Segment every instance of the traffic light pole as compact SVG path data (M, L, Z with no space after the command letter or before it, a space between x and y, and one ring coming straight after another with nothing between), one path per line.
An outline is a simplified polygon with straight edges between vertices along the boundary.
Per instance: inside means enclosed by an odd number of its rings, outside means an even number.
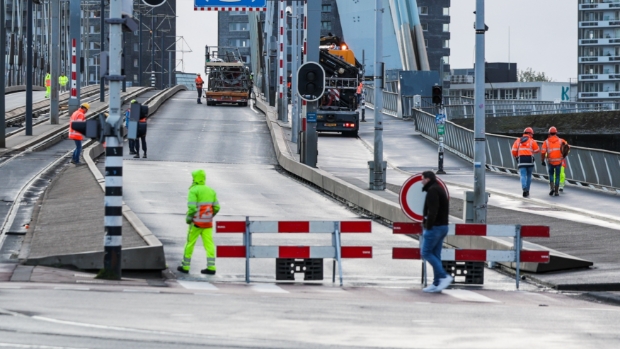
M305 22L306 44L306 60L303 62L319 62L320 31L321 15L321 1L308 1L305 5L305 10L306 18ZM305 125L304 136L303 140L304 144L302 157L303 163L311 167L316 167L318 151L318 137L316 129L316 114L318 110L318 101L307 102L306 107L306 115L304 115ZM309 28L306 24L311 23Z
M438 137L438 167L437 174L447 174L444 170L444 144L445 124L444 117L437 123ZM444 111L443 104L439 106L439 115L445 115Z
M485 172L486 156L485 150L486 146L485 131L485 39L486 27L484 21L484 0L477 0L476 5L476 20L475 29L476 35L475 92L474 135L474 223L486 223L486 217L487 213L486 204Z
M299 49L298 42L299 36L298 25L299 21L298 17L300 12L298 3L292 1L292 26L291 30L292 36L291 62L292 80L291 98L292 112L291 119L292 123L291 142L298 143L299 121L299 97L297 96L298 86L297 71L299 67Z
M6 133L5 126L6 128L5 111L6 108L5 103L6 96L5 95L5 79L6 75L4 72L6 65L6 55L2 54L0 57L0 69L2 69L2 74L0 74L0 148L6 148ZM6 35L5 16L6 0L0 0L0 8L4 9L0 13L0 47L6 47Z
M105 0L101 0L100 7L100 52L105 52L105 26L104 22L105 8ZM100 77L100 101L103 102L105 101L105 82L103 77ZM100 67L101 70L101 54L99 57Z
M33 1L27 1L27 28L26 70L26 112L25 119L26 119L25 136L32 136L32 129L33 95L32 97L33 89L33 14Z
M384 11L383 4L383 0L376 0L376 5L375 12L376 18L375 54L374 75L374 160L369 162L370 177L369 190L385 190L386 184L386 164L383 160L383 116L382 112L383 100L383 64L382 60L383 54L382 16Z
M123 78L121 74L122 40L122 25L125 21L121 18L122 0L110 0L110 17L106 22L110 24L109 36L110 40L109 48L110 56L108 82L109 80L109 116L106 122L105 132L106 138L105 183L105 214L104 223L105 231L103 268L98 275L99 278L110 279L121 279L122 225L122 193L123 151L121 131L122 118L121 113L121 85Z

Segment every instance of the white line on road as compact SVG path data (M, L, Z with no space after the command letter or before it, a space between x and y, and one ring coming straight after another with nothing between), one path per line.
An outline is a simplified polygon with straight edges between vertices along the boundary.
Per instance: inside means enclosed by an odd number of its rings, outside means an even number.
M186 289L196 290L200 290L217 291L218 289L216 286L210 283L206 282L187 281L183 280L177 280L178 285L179 284Z
M0 343L0 347L16 348L37 349L85 349L87 348L68 347L64 347L40 345L25 345L21 344L5 343Z
M54 287L54 290L72 290L85 291L89 291L90 289L91 288L83 287L74 287L66 286L68 287L62 286L58 286L60 287Z
M252 286L252 289L257 292L268 293L289 293L289 292L285 290L274 284L268 283L266 284L256 284Z
M466 290L456 289L445 289L441 292L443 293L462 300L466 301L475 302L496 303L500 303L499 301L492 299L474 292Z
M160 293L160 291L158 290L140 289L123 289L123 292L144 293Z

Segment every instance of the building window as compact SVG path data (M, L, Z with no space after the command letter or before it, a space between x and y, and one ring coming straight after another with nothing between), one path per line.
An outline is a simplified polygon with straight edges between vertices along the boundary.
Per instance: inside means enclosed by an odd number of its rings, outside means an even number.
M138 82L138 75L136 74L133 75L133 79L137 84Z
M230 46L239 47L249 47L249 39L231 39L229 40L229 44Z
M133 64L134 67L138 67L138 63L139 65L138 60L139 59L134 59Z
M428 48L428 39L425 39L425 47Z
M321 29L330 30L332 29L331 22L332 21L322 21L321 24Z
M449 65L450 63L450 57L448 56L444 56L442 57L444 65Z
M133 45L133 49L136 53L138 50L138 45L139 44L135 43Z
M89 81L95 81L94 74L92 73L90 74L89 75Z
M443 10L443 16L450 16L450 8L448 7L444 7Z
M448 23L444 23L443 26L443 32L449 32L450 30L450 25Z
M331 13L332 9L331 5L329 4L323 4L322 7L322 12L326 12Z
M234 22L236 23L229 23L229 31L247 31L249 30L249 26L248 23Z
M450 46L450 40L443 40L443 48L449 48Z
M232 11L228 12L229 16L236 16L241 15L245 15L248 13L245 11Z
M503 91L504 93L504 99L514 99L513 91L512 89L508 89Z
M426 6L422 6L418 8L420 16L421 15L428 15L428 7Z
M428 23L421 23L421 24L423 31L428 31Z
M530 100L534 99L534 90L530 89L525 89L520 91L521 93L520 99L526 99Z

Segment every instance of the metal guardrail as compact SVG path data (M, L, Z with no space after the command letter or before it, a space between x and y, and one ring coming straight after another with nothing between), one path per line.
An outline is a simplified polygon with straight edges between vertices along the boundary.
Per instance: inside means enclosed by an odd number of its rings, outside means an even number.
M620 153L602 150L573 146L567 159L567 167L565 171L567 181L572 184L596 188L615 192L620 194ZM517 173L517 164L511 153L512 146L516 138L486 133L487 144L486 151L487 162L486 167L491 170L500 172ZM473 163L474 151L474 141L473 131L447 121L445 127L444 145L448 150ZM413 115L414 123L417 131L421 132L424 137L437 142L437 127L435 123L435 116L419 109L413 109ZM541 177L547 178L546 168L541 167L538 155L535 162L534 173Z
M383 91L383 113L394 116L398 116L398 93L392 92Z

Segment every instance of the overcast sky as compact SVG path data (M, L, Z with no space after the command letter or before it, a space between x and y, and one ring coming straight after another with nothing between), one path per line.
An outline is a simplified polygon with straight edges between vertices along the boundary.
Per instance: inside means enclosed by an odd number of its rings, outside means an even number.
M510 62L517 62L519 70L530 67L536 71L544 72L556 81L566 81L577 76L577 0L486 0L486 23L490 28L486 36L486 62L508 62L510 49ZM183 37L194 52L184 54L184 71L193 73L204 72L203 62L205 45L217 45L217 12L193 11L193 0L177 0L177 35ZM473 68L475 35L473 29L475 0L451 0L451 68ZM181 53L176 53L179 60Z

